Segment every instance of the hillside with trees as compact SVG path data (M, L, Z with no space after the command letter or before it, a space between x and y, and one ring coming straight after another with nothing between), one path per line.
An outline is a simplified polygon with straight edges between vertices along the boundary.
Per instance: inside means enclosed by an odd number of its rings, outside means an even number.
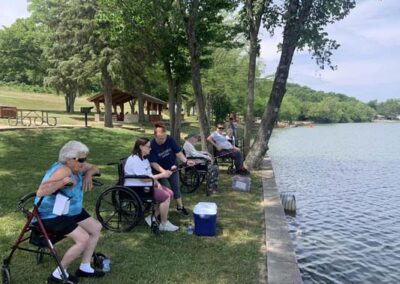
M104 127L113 127L112 116L112 90L117 87L130 92L145 93L168 101L171 135L180 138L181 109L189 110L196 108L202 139L202 148L206 148L205 137L209 135L211 125L233 112L243 115L245 124L245 153L251 145L259 160L264 156L273 127L278 120L310 120L321 123L352 122L370 121L376 113L382 111L391 115L395 113L393 101L384 104L372 103L368 105L346 95L316 91L287 82L293 55L296 50L308 50L318 66L335 69L330 57L340 45L324 31L327 24L333 24L347 16L356 4L354 0L335 0L326 5L319 1L223 0L134 1L122 0L30 0L29 5L31 16L25 19L18 19L12 26L0 29L0 83L21 86L39 90L49 88L65 98L65 111L71 113L75 111L74 105L76 97L95 92L104 92ZM257 59L260 49L258 34L261 26L273 34L276 27L283 27L283 40L280 46L280 61L275 74L267 79L262 72L264 63ZM254 117L261 117L261 126L256 135L255 146L250 144ZM143 99L138 95L139 122L144 122ZM247 159L250 169L258 163L254 160Z

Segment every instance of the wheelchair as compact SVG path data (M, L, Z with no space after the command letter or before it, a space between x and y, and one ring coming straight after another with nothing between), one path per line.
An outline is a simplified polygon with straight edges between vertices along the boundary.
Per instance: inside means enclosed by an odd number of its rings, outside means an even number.
M113 186L103 191L98 198L96 204L96 215L98 220L105 229L117 232L126 232L132 230L144 216L145 211L151 211L151 231L157 235L159 232L159 225L155 217L154 183L154 179L148 176L124 175L124 168L127 158L122 158L116 163L108 163L108 165L117 165L118 179L116 185ZM126 178L133 179L147 179L151 180L152 184L151 186L124 186L124 182Z
M27 220L17 240L12 247L9 256L3 259L2 274L2 283L7 284L11 283L11 275L10 266L12 258L16 250L21 250L36 254L36 261L39 265L43 260L44 255L48 255L53 257L62 274L62 283L71 283L66 275L65 271L62 267L60 261L61 261L54 246L58 242L65 238L65 236L56 234L46 231L38 210L43 200L43 197L39 199L38 203L34 205L34 200L36 196L36 192L32 192L22 197L18 202L17 209L23 213ZM105 255L100 253L95 252L92 258L94 267L102 270L102 265ZM28 241L30 245L25 247L20 246L25 242ZM94 185L100 185L100 182L94 181ZM33 211L27 208L33 205Z
M213 153L215 161L215 164L219 166L227 167L227 172L229 175L233 175L236 173L234 165L234 161L233 158L229 157L229 153L221 154L214 146L213 149Z
M192 167L190 167L183 165L179 165L179 176L181 184L181 191L184 193L191 193L195 191L202 185L205 180L207 189L209 181L208 174L208 166L210 165L210 161L208 159L199 157L187 157L188 160L194 160L202 162Z

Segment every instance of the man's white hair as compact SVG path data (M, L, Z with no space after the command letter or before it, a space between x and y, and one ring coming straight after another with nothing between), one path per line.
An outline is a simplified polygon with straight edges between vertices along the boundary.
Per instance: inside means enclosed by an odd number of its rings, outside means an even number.
M73 140L68 142L60 149L59 156L59 161L61 162L65 162L69 159L79 158L79 154L88 154L89 152L89 148L84 144L78 141Z

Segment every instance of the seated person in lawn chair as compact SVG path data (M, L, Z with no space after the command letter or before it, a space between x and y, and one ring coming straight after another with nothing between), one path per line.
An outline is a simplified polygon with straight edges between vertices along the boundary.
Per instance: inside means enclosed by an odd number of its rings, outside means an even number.
M185 142L183 146L185 153L186 157L191 158L202 158L196 161L196 167L201 166L207 171L208 175L208 181L206 190L207 195L214 193L216 193L218 188L218 184L219 170L217 165L213 164L214 159L213 159L212 155L207 152L197 151L194 145L198 142L200 138L198 134L191 133L185 138Z
M215 157L219 157L223 156L232 158L234 161L236 171L236 174L244 175L248 175L250 173L243 167L243 156L239 148L231 144L223 133L224 127L224 123L218 123L216 129L206 140L211 143L216 149Z
M99 169L94 165L87 162L86 161L89 150L87 146L77 141L69 141L60 149L58 161L52 165L46 173L36 193L35 204L44 196L42 203L39 209L40 216L47 231L65 236L71 239L74 243L66 252L61 261L61 265L66 273L70 283L77 283L79 277L84 277L99 278L105 275L103 271L94 270L90 264L92 256L97 244L102 226L96 219L92 218L89 214L83 207L83 198L84 192L93 188L92 176L99 173ZM58 266L48 278L47 283L64 283L61 274L61 270ZM70 264L81 255L82 253L82 261L74 276L68 274L67 269ZM56 198L60 194L67 197L69 204L64 204L62 212L57 212Z
M172 171L166 169L164 172L153 175L150 163L147 157L151 150L151 141L147 138L138 138L135 143L132 151L132 155L127 158L124 169L125 175L147 176L151 177L155 180L154 197L156 203L155 208L155 217L160 216L161 223L159 227L160 231L175 231L179 230L179 227L172 224L168 219L168 212L171 198L173 198L173 191L167 187L160 184L157 180L163 178L168 178L172 175ZM127 178L125 181L124 186L152 186L152 180L140 179L131 179ZM151 225L151 214L144 219L150 227Z

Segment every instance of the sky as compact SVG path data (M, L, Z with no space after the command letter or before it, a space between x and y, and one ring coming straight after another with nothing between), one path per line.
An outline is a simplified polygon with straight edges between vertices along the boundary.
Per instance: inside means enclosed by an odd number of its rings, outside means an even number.
M384 101L389 98L400 98L400 74L399 70L400 60L400 0L358 0L356 6L345 19L326 28L330 38L336 40L341 46L333 54L331 58L334 65L337 65L337 70L333 71L329 69L321 70L311 58L310 54L306 51L300 51L295 54L288 81L323 91L342 93L365 102L372 100ZM261 41L260 59L265 66L264 75L274 74L280 57L276 47L281 40L281 30L275 30L275 36L271 38L265 30L260 32ZM0 0L0 26L9 26L18 18L30 16L27 10L27 0Z

